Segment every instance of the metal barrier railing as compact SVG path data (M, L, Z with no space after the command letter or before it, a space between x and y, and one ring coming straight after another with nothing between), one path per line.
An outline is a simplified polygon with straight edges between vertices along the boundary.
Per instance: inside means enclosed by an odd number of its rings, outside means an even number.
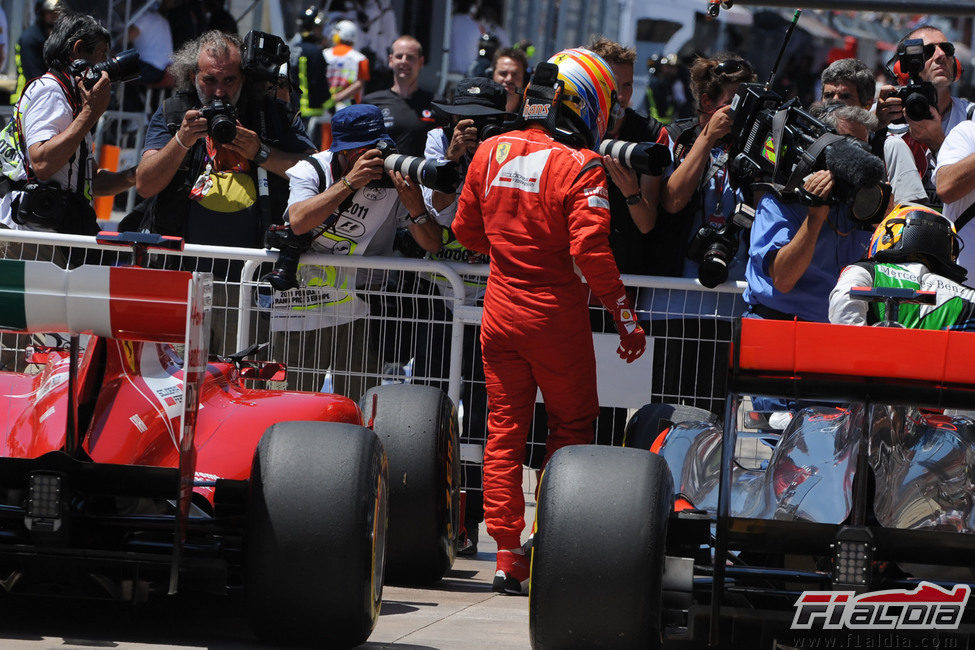
M302 256L303 289L273 295L261 280L278 258L275 251L225 247L187 245L181 253L152 254L150 265L211 271L215 274L211 352L224 355L258 342L270 342L255 358L288 362L288 382L268 387L307 390L330 390L356 399L370 386L385 382L408 381L443 387L462 414L462 461L479 464L486 436L487 405L479 341L481 310L479 300L488 272L488 265L471 265L402 258L319 255ZM601 411L595 426L597 444L620 444L625 423L633 410L649 402L673 402L697 406L720 414L725 395L724 382L732 319L743 311L742 284L707 289L690 279L624 275L623 279L650 338L646 354L631 365L623 363L614 353L619 339L605 310L594 301L591 311ZM120 251L95 244L94 238L19 231L0 231L8 257L108 264L116 262ZM540 396L528 449L528 465L539 466L544 455L545 415ZM8 363L11 350L23 350L26 341L11 342L7 333L0 338ZM322 265L324 273L311 274L311 265ZM335 291L345 281L348 291Z

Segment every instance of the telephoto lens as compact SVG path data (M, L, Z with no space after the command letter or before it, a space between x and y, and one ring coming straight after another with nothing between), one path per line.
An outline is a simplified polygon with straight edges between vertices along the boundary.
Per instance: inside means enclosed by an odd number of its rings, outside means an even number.
M455 192L460 182L460 177L456 165L451 162L437 162L418 157L399 154L390 154L384 160L384 168L389 171L397 171L407 178L434 190L449 194Z
M637 143L611 139L606 139L599 144L598 151L601 155L608 155L616 160L626 167L642 174L657 176L662 175L671 161L671 155L666 146L651 142L641 142Z

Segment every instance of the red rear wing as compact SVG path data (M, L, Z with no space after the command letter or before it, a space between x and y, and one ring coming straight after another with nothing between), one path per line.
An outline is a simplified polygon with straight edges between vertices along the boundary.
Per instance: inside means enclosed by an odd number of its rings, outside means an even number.
M920 405L941 406L954 405L975 407L975 335L969 332L936 331L869 327L742 318L737 325L730 353L729 388L740 393L750 392L801 397L869 398L878 401L906 401Z
M188 272L127 267L84 266L71 270L61 268L51 262L37 261L0 260L0 329L27 332L47 332L91 334L112 338L177 343L183 343L186 335L192 283L198 281L200 288L211 280Z

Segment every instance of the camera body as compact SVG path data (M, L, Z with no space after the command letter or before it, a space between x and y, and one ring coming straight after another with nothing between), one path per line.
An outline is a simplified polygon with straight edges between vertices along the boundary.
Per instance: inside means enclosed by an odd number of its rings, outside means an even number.
M99 79L103 71L107 72L110 82L125 82L137 79L140 75L139 61L140 57L136 49L132 48L122 52L116 56L109 58L105 61L93 64L83 59L74 60L68 68L73 75L81 77L86 88L91 89Z
M298 287L297 271L301 255L310 249L314 236L311 232L299 235L295 234L288 224L272 225L265 233L264 247L268 249L276 249L280 252L271 272L261 279L269 282L275 290L284 291Z
M281 65L289 62L291 53L287 44L278 36L255 30L251 30L244 36L241 63L242 70L254 81L276 82L278 78L278 71Z
M384 169L388 171L396 171L400 173L406 178L414 182L447 194L454 193L461 180L457 166L452 162L438 162L417 157L399 154L395 145L381 139L375 146L382 154ZM392 181L385 173L380 179L369 184L375 187L393 187Z
M67 193L56 182L32 182L24 187L17 210L13 211L12 218L16 223L56 231L60 231L63 227L66 215L69 209Z
M201 109L201 114L207 121L207 128L208 134L215 143L222 144L230 143L235 139L237 132L237 112L235 107L219 98L215 99Z
M747 205L741 204L733 217L718 229L704 225L695 235L688 248L687 257L699 265L699 281L706 287L712 288L726 281L728 277L728 267L738 251L740 234L744 230L750 228L754 220L754 210Z
M901 98L904 113L909 119L916 121L931 119L930 110L932 106L937 106L937 91L931 82L921 81L919 76L924 67L923 39L910 39L903 42L898 49L896 57L901 74L906 74L909 80L906 85L898 87L894 96Z

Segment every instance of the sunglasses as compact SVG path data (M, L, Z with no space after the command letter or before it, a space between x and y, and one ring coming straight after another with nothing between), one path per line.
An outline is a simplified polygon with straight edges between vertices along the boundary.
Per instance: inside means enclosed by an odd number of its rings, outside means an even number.
M935 48L940 48L947 57L953 57L955 54L955 46L950 42L943 42L939 43L931 43L923 45L923 50L925 61L933 57L935 53Z
M751 67L746 61L739 59L728 59L718 64L714 69L714 74L734 74L744 70L751 73Z

